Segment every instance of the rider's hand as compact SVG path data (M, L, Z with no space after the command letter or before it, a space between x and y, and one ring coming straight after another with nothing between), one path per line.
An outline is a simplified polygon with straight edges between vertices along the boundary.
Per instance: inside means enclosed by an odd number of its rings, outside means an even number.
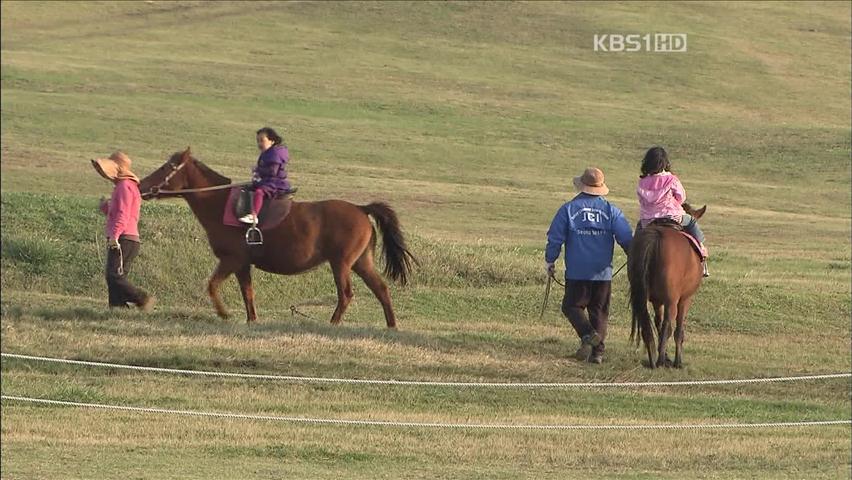
M549 276L554 274L555 270L555 263L553 262L545 262L545 273Z

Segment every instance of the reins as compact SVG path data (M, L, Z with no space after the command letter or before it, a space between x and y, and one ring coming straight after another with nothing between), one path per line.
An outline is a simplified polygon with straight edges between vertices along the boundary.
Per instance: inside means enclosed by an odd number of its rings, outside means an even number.
M193 193L198 193L226 189L251 185L253 182L243 182L188 189L170 190L161 190L161 187L165 186L181 169L185 167L188 162L189 158L185 158L177 165L170 163L172 170L157 186L152 187L146 192L142 194L143 199L147 197L163 195L179 195Z
M169 190L158 190L153 194L157 195L161 194L176 195L191 193L198 193L202 192L218 190L230 188L250 185L252 184L251 180L246 182L234 183L207 187L195 188L191 189Z

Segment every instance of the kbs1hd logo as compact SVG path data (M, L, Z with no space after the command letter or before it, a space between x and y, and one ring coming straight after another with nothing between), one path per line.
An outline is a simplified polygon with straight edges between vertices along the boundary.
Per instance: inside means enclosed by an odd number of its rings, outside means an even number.
M657 33L644 35L636 34L594 34L594 52L641 52L664 53L682 53L687 51L687 35L684 33Z

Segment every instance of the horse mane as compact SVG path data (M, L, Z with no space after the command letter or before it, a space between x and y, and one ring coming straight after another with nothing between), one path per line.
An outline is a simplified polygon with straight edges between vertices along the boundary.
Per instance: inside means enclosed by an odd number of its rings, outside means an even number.
M233 183L231 179L220 174L209 167L201 161L190 155L189 160L195 164L204 177L210 181L214 185L220 185ZM170 157L170 162L175 163L180 162L186 152L182 151L181 152L177 152Z
M212 181L216 185L224 184L228 184L232 183L231 179L220 174L209 167L199 160L193 158L197 166L204 176Z

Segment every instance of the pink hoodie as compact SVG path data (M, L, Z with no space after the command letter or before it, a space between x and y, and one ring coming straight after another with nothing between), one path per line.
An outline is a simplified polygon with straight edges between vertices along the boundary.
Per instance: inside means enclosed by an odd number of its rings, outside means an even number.
M117 239L122 235L134 237L138 242L138 225L141 203L141 195L135 181L128 179L124 179L116 182L111 198L100 210L107 215L106 230L107 239Z
M649 175L640 179L637 190L640 206L640 220L647 220L664 217L680 217L685 213L681 205L686 200L686 193L678 177L669 172L663 172L659 174Z

